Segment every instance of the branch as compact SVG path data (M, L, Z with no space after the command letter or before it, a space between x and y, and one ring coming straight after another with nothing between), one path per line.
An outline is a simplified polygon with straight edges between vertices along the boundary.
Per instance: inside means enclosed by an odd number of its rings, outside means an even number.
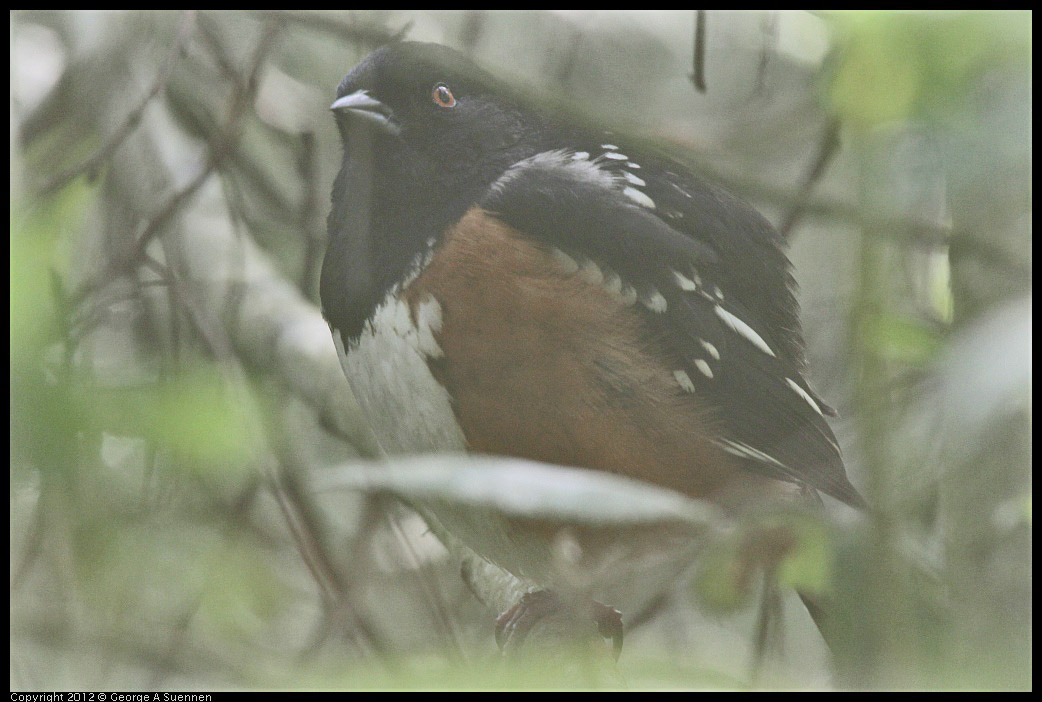
M817 198L800 201L800 194L784 187L772 186L762 181L734 175L700 161L686 160L694 170L711 182L717 183L748 199L759 201L781 208L789 208L800 202L800 217L827 220L856 227L870 236L878 237L902 244L927 247L951 245L953 257L959 255L975 256L979 261L1029 283L1033 275L1030 263L1016 257L1001 247L984 240L973 233L927 222L913 216L880 214L865 211L854 204L834 198Z
M817 155L801 185L795 201L778 230L783 239L788 239L793 228L803 214L807 202L816 185L840 147L840 122L838 118L832 117L828 122L822 135Z
M149 220L127 254L114 256L103 271L92 280L86 282L71 294L70 299L73 304L81 303L89 296L137 266L150 243L169 221L222 164L237 145L242 119L250 106L257 87L259 71L273 46L282 24L271 22L266 28L254 52L246 80L237 87L226 122L208 142L206 164L185 186L170 197Z
M37 196L42 197L50 194L66 185L83 172L87 173L89 179L93 179L100 168L140 123L143 113L152 101L166 86L178 61L186 52L187 43L195 32L197 11L189 10L183 12L181 21L173 47L156 76L151 86L138 105L129 112L123 124L114 131L100 148L84 161L54 176L38 189Z
M112 304L113 296L106 294L90 299L91 309L84 309L82 302L143 262L159 275L198 328L207 316L219 322L203 340L218 359L232 354L250 367L273 375L314 410L326 428L345 440L362 456L378 456L378 447L344 377L327 326L317 308L301 294L295 285L281 276L251 239L236 233L218 182L209 177L236 147L240 124L253 99L258 75L279 34L280 23L269 24L252 52L248 71L230 105L228 119L210 142L206 164L186 185L170 196L130 246L130 254L112 254L121 250L118 236L141 215L134 209L154 200L156 185L173 183L192 157L192 142L179 133L171 133L164 122L146 115L140 127L128 136L128 147L113 154L115 162L106 177L107 199L118 204L99 226L105 228L82 244L78 259L84 265L98 258L97 269L84 278L70 304L80 303L80 325L105 318L99 311ZM165 304L145 306L163 329L172 310ZM111 84L108 95L119 103L119 85ZM162 233L163 251L147 248ZM163 255L163 260L150 260L149 252ZM147 171L149 179L138 177Z
M356 22L345 22L325 14L310 11L254 10L249 13L265 19L276 19L326 33L373 48L392 42L401 41L411 28L412 24L408 23L396 31L389 30L383 26Z
M706 10L696 10L693 41L692 72L689 78L698 92L705 93L707 89L705 78L705 64L706 42L705 38L707 19Z

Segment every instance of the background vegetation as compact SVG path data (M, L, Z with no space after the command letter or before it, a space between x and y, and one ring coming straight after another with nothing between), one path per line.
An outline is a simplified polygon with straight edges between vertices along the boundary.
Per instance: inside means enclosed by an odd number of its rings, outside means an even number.
M132 689L461 687L800 688L1031 688L1031 15L1027 13L704 13L700 32L693 12L13 12L11 18L11 689ZM869 519L839 509L798 518L799 547L779 572L782 583L816 587L833 597L838 613L832 666L799 603L785 598L768 655L757 656L759 596L734 577L744 525L724 527L698 577L679 580L673 597L631 632L617 670L553 673L541 662L502 664L492 638L492 613L459 578L460 565L395 498L416 489L390 477L380 492L321 489L375 449L350 395L315 303L330 185L340 156L329 108L337 82L368 50L396 36L449 43L544 100L626 133L643 135L756 204L788 237L801 293L812 380L842 417L835 425L854 481L878 509ZM553 508L582 520L581 499L555 494ZM423 487L454 497L434 472Z

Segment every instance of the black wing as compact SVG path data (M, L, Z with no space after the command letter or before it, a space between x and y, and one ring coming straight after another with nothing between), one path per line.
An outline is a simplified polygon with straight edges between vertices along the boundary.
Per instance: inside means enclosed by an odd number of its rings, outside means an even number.
M513 166L492 187L479 204L514 228L584 264L596 264L615 288L632 292L648 324L672 355L679 387L711 402L722 422L721 447L742 460L743 465L777 478L813 487L855 506L865 504L846 476L837 442L823 415L828 411L810 390L802 376L802 343L789 266L773 230L752 208L724 192L673 171L634 160L606 141L600 152L563 150L540 153Z

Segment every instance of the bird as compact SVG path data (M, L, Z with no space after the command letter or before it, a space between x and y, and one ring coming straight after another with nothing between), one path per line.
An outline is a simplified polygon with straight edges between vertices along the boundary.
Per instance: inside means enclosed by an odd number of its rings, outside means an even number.
M389 454L466 452L504 456L612 473L667 488L735 512L775 500L799 500L822 493L859 509L866 503L847 477L840 448L827 419L836 414L809 385L794 279L780 234L752 207L660 150L631 144L620 135L540 109L451 47L398 40L370 52L340 83L331 107L345 151L332 191L327 248L320 276L320 304L351 387L383 450ZM435 515L479 555L510 572L551 586L545 534L503 530L490 514L460 514L444 509Z

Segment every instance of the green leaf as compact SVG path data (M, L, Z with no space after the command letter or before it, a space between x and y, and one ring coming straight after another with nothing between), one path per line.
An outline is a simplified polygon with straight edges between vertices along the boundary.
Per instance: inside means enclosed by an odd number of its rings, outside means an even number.
M87 210L95 195L95 188L80 179L28 210L13 204L10 211L10 295L12 370L16 372L21 364L36 363L40 348L49 336L53 336L55 324L55 304L53 283L55 272L65 270L65 262L62 258L63 250L81 229Z
M694 583L694 589L701 602L709 608L723 612L735 612L749 602L765 570L778 585L815 594L826 592L831 588L834 551L827 525L820 516L794 511L783 511L760 516L740 525L735 534L710 546L701 558Z
M932 361L942 348L942 340L938 333L924 322L912 318L883 313L866 321L865 332L866 336L865 343L881 357L913 365L924 365Z
M978 88L989 72L1015 64L1030 66L1031 13L979 12L950 11L946 12L842 11L827 14L837 32L838 60L831 75L827 92L829 105L848 126L864 131L892 122L923 119L938 124L952 124L977 112L971 108Z
M694 593L701 604L710 610L722 613L733 613L748 605L753 595L756 569L742 554L741 540L737 538L730 538L712 546L700 557L695 577L692 584Z
M104 389L93 387L83 390L81 400L96 429L119 435L143 437L173 452L191 467L205 471L216 467L241 466L251 454L252 427L257 426L258 419L253 416L247 403L237 402L229 395L227 383L213 369L201 367L161 382L137 387Z
M789 587L811 594L819 594L828 591L831 586L834 552L829 532L825 523L821 520L805 515L792 515L786 526L790 528L795 537L793 544L778 566L777 573L777 581L780 585Z
M214 462L234 461L246 458L250 449L250 427L255 418L251 417L248 408L230 398L225 385L216 373L202 369L160 387L157 398L157 407L160 417L156 428L156 437L172 446L182 455L206 465Z

